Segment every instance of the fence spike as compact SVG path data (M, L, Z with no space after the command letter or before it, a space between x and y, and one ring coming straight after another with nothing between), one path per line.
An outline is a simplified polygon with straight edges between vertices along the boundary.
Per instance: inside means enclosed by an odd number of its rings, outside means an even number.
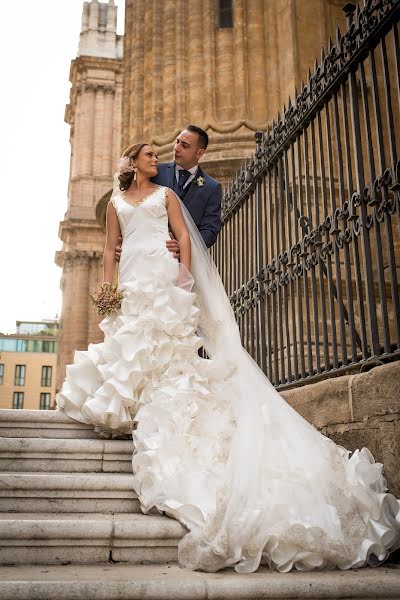
M336 35L337 44L339 44L342 36L340 30L339 26L337 26Z

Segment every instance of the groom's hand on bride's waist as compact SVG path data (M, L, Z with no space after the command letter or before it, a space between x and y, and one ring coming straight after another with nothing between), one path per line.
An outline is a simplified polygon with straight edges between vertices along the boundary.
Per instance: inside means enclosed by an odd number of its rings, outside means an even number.
M119 262L121 257L122 249L122 236L119 236L117 245L115 249L115 258L117 262Z
M175 258L179 259L180 255L179 242L175 239L171 233L170 232L171 239L166 241L166 246L168 250L172 253L173 253L174 258Z

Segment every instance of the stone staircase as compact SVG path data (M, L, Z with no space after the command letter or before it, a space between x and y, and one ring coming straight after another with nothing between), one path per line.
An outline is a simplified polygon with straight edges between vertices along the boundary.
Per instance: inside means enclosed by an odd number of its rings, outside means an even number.
M143 598L156 600L218 598L400 598L400 570L395 565L349 572L300 573L278 574L262 568L256 574L240 575L231 570L213 574L188 572L177 565L177 543L186 530L173 519L158 515L143 515L133 490L131 469L132 443L131 439L107 440L99 438L89 426L77 423L57 411L0 410L0 565L0 596L1 600L32 599L130 599Z

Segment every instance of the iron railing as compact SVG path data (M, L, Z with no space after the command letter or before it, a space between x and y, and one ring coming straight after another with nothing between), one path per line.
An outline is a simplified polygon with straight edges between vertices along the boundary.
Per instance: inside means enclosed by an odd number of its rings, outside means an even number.
M398 159L400 104L399 0L374 0L365 2L362 8L347 4L348 31L342 35L338 29L335 43L331 42L300 91L267 132L256 134L256 152L230 184L223 198L223 226L217 243L212 251L239 323L243 344L276 387L280 388L340 372L344 369L400 354L399 254L400 250L400 163Z

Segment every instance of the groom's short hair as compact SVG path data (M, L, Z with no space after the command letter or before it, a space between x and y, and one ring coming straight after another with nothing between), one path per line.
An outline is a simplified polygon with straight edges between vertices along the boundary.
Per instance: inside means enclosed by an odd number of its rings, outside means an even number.
M188 131L193 132L198 134L199 138L199 146L204 149L206 149L208 145L209 140L208 135L204 130L199 127L191 124L186 127L187 132Z

